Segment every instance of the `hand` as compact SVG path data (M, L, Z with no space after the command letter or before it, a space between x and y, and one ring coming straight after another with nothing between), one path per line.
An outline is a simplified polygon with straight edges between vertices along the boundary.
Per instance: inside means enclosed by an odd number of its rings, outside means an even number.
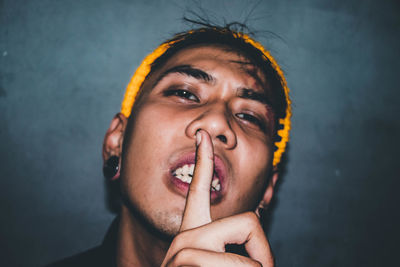
M213 175L214 154L212 142L207 132L200 130L196 134L197 140L201 139L197 149L196 158L196 164L193 178L189 189L179 234L174 238L161 266L220 266L274 266L273 257L267 240L257 217L254 212L249 212L212 221L210 213L210 188ZM239 255L225 252L225 244L244 244L246 250L250 258Z

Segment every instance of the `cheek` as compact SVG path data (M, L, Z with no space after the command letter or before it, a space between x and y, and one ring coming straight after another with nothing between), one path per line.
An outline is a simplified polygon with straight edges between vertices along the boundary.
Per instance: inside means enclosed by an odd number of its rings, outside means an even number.
M142 152L155 152L151 150L166 142L163 140L169 137L169 132L173 132L174 128L171 124L170 118L174 116L167 110L161 106L153 105L144 105L138 113L132 115L136 116L133 122L134 125L130 134L130 141L130 145L134 150L137 147L141 147Z
M237 150L238 164L240 167L237 171L242 172L241 176L245 175L250 178L251 177L256 177L261 175L266 174L272 160L272 147L269 140L265 140L256 138L242 138L242 140L239 139Z
M130 183L135 183L135 186L141 185L146 182L145 175L151 175L153 163L159 161L157 151L162 144L162 131L160 131L158 127L163 127L157 119L157 114L153 114L153 112L143 107L140 111L131 115L134 116L132 123L132 127L125 138L122 167L122 178L126 180Z
M142 106L134 115L132 128L125 138L129 138L124 146L123 164L124 172L128 179L134 179L135 185L140 185L150 183L146 178L156 176L160 172L168 168L168 159L171 152L171 144L176 143L176 139L180 137L184 132L181 120L173 110L157 103L150 103Z
M237 197L237 201L241 203L245 209L253 209L256 204L257 206L263 194L268 180L268 176L270 165L272 159L271 154L271 150L268 145L256 142L243 145L241 150L239 164L238 172L235 183L237 183L236 187L238 191Z

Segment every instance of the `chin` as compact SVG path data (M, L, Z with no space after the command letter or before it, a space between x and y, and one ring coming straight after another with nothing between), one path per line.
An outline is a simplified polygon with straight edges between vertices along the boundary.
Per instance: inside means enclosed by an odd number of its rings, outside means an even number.
M131 205L130 211L132 216L144 226L149 232L159 236L163 239L170 239L176 236L179 232L180 226L182 221L183 213L182 209L176 209L171 211L161 210L154 209L149 211L147 207L135 208Z
M167 212L161 211L161 212L154 213L152 217L153 219L152 224L158 231L167 236L173 237L177 235L179 232L180 227L182 220L182 211L178 212Z

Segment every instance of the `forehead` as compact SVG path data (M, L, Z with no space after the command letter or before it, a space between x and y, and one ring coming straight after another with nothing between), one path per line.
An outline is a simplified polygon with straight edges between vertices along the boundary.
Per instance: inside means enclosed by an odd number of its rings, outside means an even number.
M191 47L183 49L177 53L168 60L166 65L171 64L178 64L190 61L197 61L208 60L212 59L216 61L223 62L237 62L250 63L247 59L235 52L231 51L227 48L220 46L194 46L196 47Z
M237 75L236 77L246 78L247 82L252 84L252 87L256 87L263 88L266 84L266 79L262 73L249 59L228 47L220 46L213 46L209 45L207 46L196 46L183 49L171 57L159 70L154 73L155 79L165 71L176 66L185 65L190 65L211 73L218 68L219 70L228 71ZM225 76L220 78L226 79L229 76Z

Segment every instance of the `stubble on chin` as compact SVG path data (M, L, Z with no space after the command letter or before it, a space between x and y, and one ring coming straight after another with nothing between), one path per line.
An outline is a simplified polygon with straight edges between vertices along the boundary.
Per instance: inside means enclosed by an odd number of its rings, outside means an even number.
M151 220L150 218L152 224L157 230L166 235L172 237L176 236L178 234L180 227L182 221L183 211L177 211L177 210L172 212L164 211L155 211L151 217Z
M164 207L156 207L149 205L147 205L146 201L139 201L138 199L132 198L128 191L129 186L125 185L127 186L122 186L121 195L123 205L123 209L128 216L126 217L131 220L135 221L143 226L143 229L147 229L150 233L155 233L156 235L160 235L164 238L172 238L176 236L179 232L180 226L182 221L184 206L182 207L177 206L173 207L169 207L166 202Z
M163 210L153 209L149 210L149 208L141 206L137 207L133 205L129 205L130 215L133 220L137 221L142 224L144 229L146 229L151 233L155 234L159 236L163 239L167 239L174 238L179 232L180 227L182 220L183 214L183 210L176 208L172 210Z

